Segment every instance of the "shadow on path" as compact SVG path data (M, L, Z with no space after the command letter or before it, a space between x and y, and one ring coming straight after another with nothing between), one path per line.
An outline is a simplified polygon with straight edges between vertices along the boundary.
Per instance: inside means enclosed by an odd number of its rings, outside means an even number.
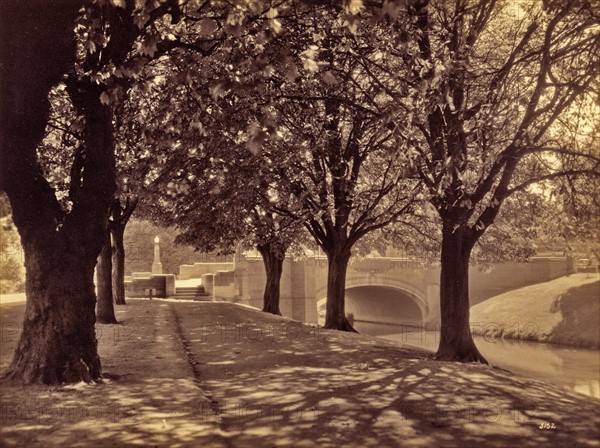
M0 383L0 434L2 447L48 447L63 446L70 447L117 448L133 446L150 447L201 446L228 446L217 431L217 420L212 413L202 412L210 402L198 386L181 344L170 305L163 302L129 300L128 305L115 308L120 325L97 325L96 330L103 367L104 383L89 385L82 383L74 386L54 387L33 386L25 387L13 386L4 382ZM0 321L3 330L0 363L3 371L9 363L20 334L23 305L1 306Z
M373 337L328 331L227 303L174 303L195 370L203 388L211 393L221 420L222 434L234 441L236 447L267 446L350 446L363 447L404 446L485 447L598 446L598 402L537 381L517 377L486 366L435 362L427 353L402 347Z
M599 402L540 382L515 376L484 366L434 362L429 354L374 337L330 331L227 303L178 302L163 300L130 300L127 306L116 308L120 325L97 325L99 348L106 380L103 384L62 387L19 387L0 382L0 433L2 446L52 447L57 446L107 448L134 447L339 447L473 447L598 446ZM18 339L23 305L0 306L0 321L3 330L0 369L8 365Z

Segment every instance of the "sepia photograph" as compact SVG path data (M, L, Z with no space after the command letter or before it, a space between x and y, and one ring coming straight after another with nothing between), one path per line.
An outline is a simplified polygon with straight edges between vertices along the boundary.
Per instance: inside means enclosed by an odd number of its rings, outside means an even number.
M600 447L600 2L596 0L1 0L0 5L0 448L273 448L406 448Z

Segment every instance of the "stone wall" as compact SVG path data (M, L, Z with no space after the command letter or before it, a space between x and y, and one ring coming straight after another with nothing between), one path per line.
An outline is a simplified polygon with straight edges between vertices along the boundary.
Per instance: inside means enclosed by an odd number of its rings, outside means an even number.
M320 259L308 258L304 260L296 261L287 259L284 261L280 287L280 310L283 316L297 320L312 323L317 323L317 285L320 280L326 280L326 271L319 270L318 266L326 266L326 260ZM266 274L261 257L249 257L236 262L235 279L235 285L239 300L243 303L262 309L264 290L266 282Z
M211 262L209 263L195 263L192 265L181 265L179 274L178 279L185 280L195 278L202 278L202 275L207 274L214 273L218 271L230 270L234 269L234 262Z
M150 297L150 289L152 297L158 297L162 298L174 296L175 292L175 276L170 274L143 276L139 275L139 273L135 273L129 279L125 281L125 293L126 297L138 298L143 297Z
M292 301L291 318L310 323L317 323L317 299L315 291L315 268L314 263L305 263L301 261L291 262L291 276L290 285Z
M203 286L206 292L214 297L214 282L215 274L213 273L206 273L208 274L203 274L201 277L201 283Z
M213 287L214 285L213 295L215 298L219 298L229 300L235 299L238 294L235 285L235 271L231 270L224 270L220 271L216 271L213 278Z
M573 267L567 261L566 257L555 257L553 258L532 258L529 263L501 263L493 265L489 272L479 270L476 266L471 267L469 283L471 305L477 304L487 299L511 290L538 283L546 282L564 276L573 272Z

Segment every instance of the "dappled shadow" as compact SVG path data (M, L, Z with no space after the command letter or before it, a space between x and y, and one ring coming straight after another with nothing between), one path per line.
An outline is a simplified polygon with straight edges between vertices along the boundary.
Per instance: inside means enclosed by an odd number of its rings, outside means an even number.
M191 447L198 443L211 446L223 446L214 427L214 418L210 412L206 398L200 395L192 380L163 378L157 379L146 378L124 385L116 381L77 388L44 389L37 386L33 399L30 391L22 389L4 389L1 402L2 410L2 446L68 446L72 447L145 446L172 446L176 443L188 443Z
M21 387L1 383L0 413L2 446L46 446L96 447L151 446L165 447L176 446L226 446L218 433L215 416L210 407L210 401L198 387L180 341L170 306L159 302L147 306L148 302L131 300L126 307L117 307L117 316L122 325L97 325L97 334L105 379L99 384L56 387L31 386ZM6 334L1 359L3 368L11 361L5 348L14 348L19 335L11 325L10 334ZM13 323L22 317L22 310L2 308L2 324Z
M330 331L231 304L140 300L116 309L121 325L99 327L99 349L106 379L103 384L62 387L17 387L2 383L1 432L3 446L92 446L96 448L134 446L180 447L215 446L255 447L286 446L348 446L365 447L396 446L554 446L598 446L598 402L537 381L517 377L486 366L433 362L430 354L370 336ZM20 311L1 308L3 318L16 319ZM3 350L0 360L5 366L11 356ZM14 348L14 334L4 347Z
M526 446L582 446L597 444L598 403L540 382L521 378L484 366L435 362L428 353L401 347L372 337L328 331L227 304L179 304L175 305L202 387L210 392L217 403L223 434L234 439L236 446L377 446Z
M571 288L555 300L551 312L560 312L562 315L562 320L552 330L550 337L551 342L580 346L600 348L600 281Z

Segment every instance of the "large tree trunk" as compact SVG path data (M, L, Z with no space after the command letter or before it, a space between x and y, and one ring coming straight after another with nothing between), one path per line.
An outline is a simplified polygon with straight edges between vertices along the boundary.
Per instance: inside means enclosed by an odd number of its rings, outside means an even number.
M3 153L8 169L3 166L3 184L11 204L14 221L19 231L25 252L27 305L22 333L12 362L7 371L7 377L19 382L54 384L100 379L100 364L94 330L96 297L93 282L94 265L104 242L103 236L112 199L116 188L114 174L114 147L112 137L112 113L110 108L99 103L100 88L96 87L84 100L86 105L85 150L78 153L72 170L71 197L73 204L70 212L62 210L53 191L43 176L36 157L35 149L25 144L29 137L16 134L10 141L11 145L22 143L23 151L11 146Z
M351 254L349 250L337 247L333 247L325 250L328 260L327 294L326 307L326 317L325 328L353 332L357 332L346 318L345 313L345 300L346 278L347 269Z
M125 273L125 256L124 239L125 223L114 223L111 225L112 241L112 262L113 266L112 275L112 281L114 302L118 305L126 305L125 294L125 285L124 281Z
M95 257L82 257L80 248L72 245L62 239L49 240L47 245L32 247L31 242L24 243L25 253L27 302L23 325L23 331L11 364L6 374L7 378L26 383L58 384L100 379L101 365L96 349L97 343L94 329L95 317L94 309L95 299L93 276Z
M262 311L277 315L281 315L279 306L280 298L280 282L283 268L283 264L285 257L285 252L275 249L269 244L257 245L257 248L263 258L266 274L266 282L264 294L263 308Z
M67 216L60 208L53 191L43 177L36 156L36 148L43 137L49 110L47 95L50 88L59 81L75 57L73 36L74 20L83 1L60 0L56 2L38 1L26 2L2 2L2 102L2 157L0 181L10 200L14 221L20 234L25 254L27 300L22 333L11 364L5 373L7 377L18 382L54 384L100 379L101 368L94 330L95 317L94 268L102 243L101 230L106 221L108 209L114 190L114 176L105 169L115 165L111 150L89 148L81 200Z
M468 276L470 256L473 244L465 234L465 230L450 223L443 226L443 232L441 262L440 295L441 321L441 329L440 342L436 356L437 360L467 362L477 362L488 363L476 347L471 334L469 320L469 287Z
M97 380L101 378L101 369L94 329L96 296L94 291L93 276L96 259L104 244L104 235L110 207L116 187L114 175L114 147L112 139L112 113L110 108L101 104L98 89L86 98L85 158L75 162L81 169L72 169L73 180L71 194L73 205L71 211L66 213L60 209L52 190L41 174L33 152L20 156L11 155L11 161L18 169L16 173L34 172L34 175L12 176L5 186L11 203L14 220L21 236L25 253L27 303L22 333L12 362L7 371L7 377L19 382L52 384Z
M113 303L112 264L112 246L111 241L110 222L105 232L105 241L96 266L97 288L97 296L96 317L98 323L107 324L114 324L118 323L115 315Z

